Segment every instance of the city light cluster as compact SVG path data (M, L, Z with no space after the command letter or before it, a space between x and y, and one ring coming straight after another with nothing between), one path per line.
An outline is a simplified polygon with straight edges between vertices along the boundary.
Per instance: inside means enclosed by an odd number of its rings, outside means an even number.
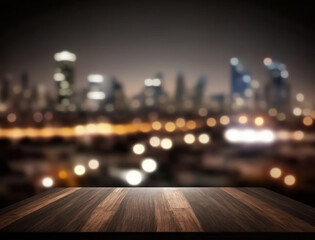
M289 174L285 176L284 176L283 180L284 182L287 186L291 186L295 184L296 183L296 179L294 175L290 174ZM283 174L282 175L282 170L280 168L276 167L275 167L271 169L270 172L269 171L271 177L275 179L279 179Z
M244 128L230 128L225 131L224 135L227 141L233 143L255 144L260 143L266 144L267 143L271 143L275 140L275 135L273 131L268 129L262 129L256 130L258 129Z

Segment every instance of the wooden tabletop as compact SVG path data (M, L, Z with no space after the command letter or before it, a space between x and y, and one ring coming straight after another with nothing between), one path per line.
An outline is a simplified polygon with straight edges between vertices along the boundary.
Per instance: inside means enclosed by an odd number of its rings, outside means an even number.
M11 232L262 232L315 232L315 209L311 207L266 189L262 188L54 188L0 210L0 231Z

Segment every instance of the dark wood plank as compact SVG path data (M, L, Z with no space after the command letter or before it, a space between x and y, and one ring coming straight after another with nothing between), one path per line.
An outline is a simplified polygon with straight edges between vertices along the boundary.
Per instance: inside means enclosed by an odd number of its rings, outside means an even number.
M79 231L87 221L90 215L100 202L104 200L114 189L110 188L83 188L78 191L73 192L72 194L53 202L22 218L2 230L7 231L13 231L18 228L21 232L27 231L31 232L35 231L40 232L65 232Z
M34 195L23 200L10 205L6 207L0 209L0 215L2 215L6 213L22 206L30 203L36 200L44 197L50 194L59 192L65 189L66 188L52 188L45 191Z
M211 232L215 231L222 232L241 232L248 231L246 232L256 231L285 231L285 229L274 225L274 222L258 214L249 207L218 188L181 188L181 190L193 209L204 231Z
M89 217L89 218L80 231L85 232L96 232L100 230L102 226L103 225L107 225L108 223L112 218L118 210L122 201L126 195L129 189L117 188L107 196L94 210Z
M165 194L164 195L162 191L161 194L157 194L154 200L155 210L155 219L157 227L156 231L159 232L181 232L181 228L178 222L175 218L173 211L172 211L168 202L166 199Z
M98 231L117 232L216 232L269 232L310 231L315 232L314 222L315 214L315 209L311 207L262 188L68 188L64 189L53 189L3 209L0 215L0 231L5 232L9 231L30 232L94 232Z
M315 227L304 221L300 219L295 217L288 213L277 208L272 207L265 202L261 200L243 192L235 188L222 188L222 190L226 192L235 198L238 199L251 208L261 215L267 217L272 220L274 224L282 227L288 231L300 232L301 231L315 231Z
M108 223L102 225L99 231L118 232L155 232L157 228L155 218L155 211L154 200L157 195L161 194L163 190L160 188L131 188L126 195L122 201L118 210L113 217Z
M165 188L163 192L166 199L177 223L180 227L181 232L203 232L203 230L194 212L189 203L182 193L178 190L180 189L172 188Z
M284 211L289 213L294 216L303 220L314 226L315 226L315 208L312 208L312 207L302 203L295 200L279 194L270 190L263 188L238 188L239 190L244 192L263 201L267 203L271 206L275 208L278 208Z
M68 189L64 189L61 191L53 192L40 198L35 197L34 201L29 202L24 205L22 205L0 216L0 229L2 229L11 224L19 220L20 219L30 215L32 213L58 200L63 198L80 189L81 188L66 188Z

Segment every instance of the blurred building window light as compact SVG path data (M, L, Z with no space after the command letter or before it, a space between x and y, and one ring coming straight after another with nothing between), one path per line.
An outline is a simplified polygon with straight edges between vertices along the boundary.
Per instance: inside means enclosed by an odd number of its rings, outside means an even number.
M287 70L283 70L282 72L281 70L281 77L284 78L288 78L289 76L289 74Z
M301 141L304 137L304 132L300 131L302 130L298 130L294 132L293 133L293 138L298 141Z
M269 116L273 117L277 116L277 112L278 114L277 109L273 108L269 109L268 112Z
M95 91L91 92L87 92L89 93L87 95L88 99L95 100L101 100L105 99L105 93L101 91Z
M309 116L311 114L311 110L309 108L305 108L302 110L302 114L305 116Z
M8 122L12 123L16 121L17 119L17 115L14 113L9 113L7 116L7 118Z
M254 79L251 81L251 86L255 89L259 88L260 84L259 84L258 80Z
M56 53L54 56L55 61L59 62L60 61L66 61L75 62L76 60L76 55L70 52L66 51L61 51L63 52Z
M286 114L281 112L277 114L277 119L280 121L284 121L286 118Z
M236 66L239 62L238 58L234 57L230 59L230 64L234 66Z
M304 100L304 94L300 93L299 92L296 96L296 100L299 102L303 102Z
M89 76L88 74L87 80L88 78L88 82L93 83L101 83L105 80L104 79L103 75L97 74L90 74Z
M43 114L40 112L36 112L33 114L33 118L35 122L41 122L43 119Z
M208 110L205 108L201 108L198 110L198 114L202 117L204 117L208 114Z
M270 66L272 63L272 59L268 57L266 57L263 62L265 66Z
M54 80L57 81L64 81L65 79L65 75L62 73L55 73L54 76Z
M293 110L293 114L296 116L300 116L302 113L302 109L298 107L295 107Z

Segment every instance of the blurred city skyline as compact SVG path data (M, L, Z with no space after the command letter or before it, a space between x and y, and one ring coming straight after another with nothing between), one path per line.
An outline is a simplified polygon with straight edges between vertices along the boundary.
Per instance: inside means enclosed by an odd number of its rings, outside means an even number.
M166 3L148 3L141 1L130 3L107 1L70 1L66 3L58 1L46 1L49 7L42 5L36 6L32 2L15 8L12 4L4 3L9 12L2 16L3 20L10 20L7 25L1 24L3 34L0 38L1 45L0 74L12 73L17 79L26 70L32 83L44 83L50 88L54 88L52 78L54 71L53 54L62 50L68 50L75 53L78 58L76 65L76 88L81 88L86 85L86 78L89 74L96 73L118 77L124 86L128 97L138 94L143 80L162 71L166 90L170 94L175 91L175 79L178 72L184 73L188 84L191 88L200 75L205 75L209 82L206 89L206 94L226 93L229 88L229 61L231 57L238 56L250 71L253 78L264 84L269 78L263 63L264 57L270 57L285 63L290 73L290 82L296 92L303 92L308 100L314 101L311 85L315 74L313 66L314 47L313 49L314 35L312 21L308 11L298 3L295 12L292 4L283 2L272 3L267 1L256 3L234 1L221 3L193 2L186 1Z

